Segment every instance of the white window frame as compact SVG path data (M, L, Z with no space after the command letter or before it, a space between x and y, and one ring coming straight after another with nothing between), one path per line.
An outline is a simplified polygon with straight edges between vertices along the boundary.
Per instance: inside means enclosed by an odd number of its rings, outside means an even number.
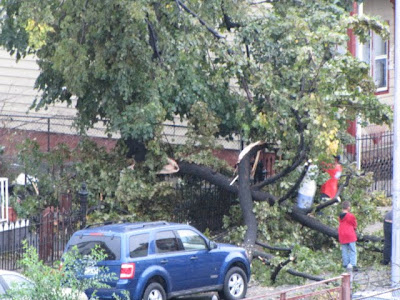
M378 61L384 60L384 65L383 63L385 69L383 81L385 82L385 85L380 87L377 84L376 92L384 92L388 91L389 85L388 81L389 79L389 41L383 41L384 45L385 53L377 56L374 43L376 34L375 33L371 33L370 39L367 43L363 45L363 60L370 65L370 76L372 77L375 84L377 83L377 80L375 72ZM365 51L368 50L368 53Z

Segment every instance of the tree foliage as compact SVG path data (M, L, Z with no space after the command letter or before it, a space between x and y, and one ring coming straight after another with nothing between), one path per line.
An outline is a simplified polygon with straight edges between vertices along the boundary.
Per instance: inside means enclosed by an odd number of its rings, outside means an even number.
M281 149L298 143L296 124L291 109L296 110L307 129L307 141L318 141L311 146L314 155L325 152L326 144L334 139L338 130L345 129L346 123L358 114L373 122L385 120L389 111L377 102L373 94L374 86L368 75L368 65L340 51L348 40L347 29L354 28L356 33L364 33L368 29L383 30L383 24L364 17L362 22L345 10L351 1L279 1L275 3L254 5L247 1L179 1L130 1L126 0L106 1L71 0L23 1L5 0L1 5L5 16L2 20L1 43L20 57L30 53L36 54L41 71L36 86L43 92L34 104L34 108L42 108L58 101L65 101L77 106L81 128L89 128L94 122L105 121L109 131L146 142L161 138L160 127L165 120L173 120L174 115L190 119L193 104L203 101L219 121L217 134L222 136L241 134L250 140L280 141Z
M268 201L269 205L279 204L284 214L309 227L317 227L328 236L335 237L332 229L287 207L304 173L297 169L310 158L315 162L329 159L340 151L341 142L349 139L345 132L349 121L359 116L366 122L378 123L390 122L391 115L389 107L380 103L374 94L375 86L369 75L369 66L353 57L346 49L349 28L363 41L369 38L369 29L387 37L387 26L377 18L352 16L350 12L353 2L348 0L293 0L269 1L227 0L174 0L166 1L144 0L63 0L3 0L0 5L2 11L0 43L19 58L31 53L37 55L40 73L35 85L42 93L31 106L36 109L45 108L57 102L66 102L76 107L78 112L78 124L83 131L97 122L104 122L110 134L120 134L122 138L145 145L147 152L143 170L138 164L134 173L127 171L119 177L112 176L120 186L116 193L118 200L128 205L136 205L137 195L122 192L127 189L144 191L147 196L162 193L163 188L154 184L156 177L154 173L168 155L179 161L180 172L199 175L231 191L239 193L241 208L247 229L244 241L253 248L257 234L256 218L252 201ZM216 145L213 138L241 136L245 143L262 141L239 165L239 185L229 185L231 178L223 176L224 167L219 163L217 171L207 167L215 165L215 160L210 159L211 149ZM249 171L250 156L263 149L275 151L280 159L276 165L277 175L251 187ZM190 128L186 147L169 147L164 145L162 125L166 121L173 121L175 117L188 120Z
M95 266L97 262L103 260L107 256L98 248L92 249L91 254L84 256L80 255L76 248L64 254L62 263L53 267L45 264L40 260L35 248L24 241L23 246L24 253L19 263L23 273L31 282L24 284L19 283L11 287L6 294L2 295L0 299L18 299L47 300L75 300L90 299L85 295L84 291L90 287L95 288L103 288L108 286L102 282L116 278L116 274L108 274L105 272L91 278L82 279L80 274L84 272L85 268ZM91 300L98 299L95 290L90 297ZM122 298L117 296L114 298L122 300ZM128 297L123 297L123 299L128 299Z

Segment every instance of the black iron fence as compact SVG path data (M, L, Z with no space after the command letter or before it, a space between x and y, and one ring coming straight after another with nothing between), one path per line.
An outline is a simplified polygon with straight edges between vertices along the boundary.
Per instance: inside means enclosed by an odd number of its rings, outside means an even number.
M40 260L51 265L55 262L60 260L65 247L72 234L77 230L84 227L86 223L87 199L88 194L84 183L78 193L79 206L73 207L72 193L62 193L59 198L59 202L58 207L51 206L44 208L39 215L18 219L13 222L4 222L0 223L0 269L15 270L20 267L18 263L27 249L25 247L32 247L36 249Z
M356 143L359 144L360 153L359 156L359 160L362 172L373 172L373 183L371 187L372 191L383 191L387 196L391 196L392 192L393 161L393 132L389 131L385 132L361 135L361 137L356 139ZM351 161L356 161L357 157L355 153L356 146L348 146L345 155Z
M78 194L78 205L74 208L71 193L61 194L58 207L46 207L40 215L24 219L19 219L15 222L6 222L0 223L0 269L15 270L19 268L18 262L22 257L25 250L23 241L27 241L25 245L34 247L42 261L49 264L59 261L67 242L74 232L86 226L86 216L88 208L88 192L84 183ZM189 176L177 179L175 193L170 202L174 207L168 220L183 223L189 223L203 231L209 230L216 233L222 228L224 215L228 215L230 207L237 202L235 195L227 192L216 186L196 177Z
M52 264L60 259L66 244L74 231L78 230L81 223L77 214L69 212L61 212L49 207L41 215L36 218L24 219L20 219L14 222L5 222L0 224L0 269L15 270L20 268L18 263L25 251L23 240L27 245L36 249L40 259L46 263Z
M185 176L181 178L180 177L175 189L175 205L172 220L181 223L189 223L201 231L209 230L213 232L216 232L222 229L224 215L228 215L230 209L234 204L238 204L237 195L229 192L213 184L194 176Z
M372 190L385 191L387 196L391 196L392 192L393 162L393 132L383 132L385 133L380 133L363 136L360 141L361 143L361 169L367 172L373 172L374 182L372 186Z

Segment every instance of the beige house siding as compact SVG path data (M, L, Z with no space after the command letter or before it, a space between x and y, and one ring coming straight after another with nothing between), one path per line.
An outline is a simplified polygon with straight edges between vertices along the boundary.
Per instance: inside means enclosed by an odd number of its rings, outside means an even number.
M46 110L35 111L29 109L35 98L38 94L38 91L34 89L35 80L39 74L39 69L34 57L30 56L16 62L15 58L11 57L7 51L0 49L0 113L3 115L17 115L44 116L50 117L57 116L75 116L76 112L74 108L68 107L64 104L59 104L51 106Z
M13 118L13 121L2 118L1 123L2 128L17 128L23 130L48 131L47 123L41 119L40 123L36 117L53 118L72 118L76 116L76 108L59 103L51 106L46 109L42 109L38 111L28 109L39 94L34 88L35 81L40 72L34 56L27 57L17 62L6 51L1 49L0 52L0 116L21 116L24 118ZM173 122L167 122L164 131L164 139L171 144L183 144L186 140L186 122L180 122L179 117ZM62 125L51 125L51 131L65 134L72 123L72 120L64 120L55 122ZM240 150L240 142L238 138L232 141L228 141L219 138L218 142L226 149ZM101 132L103 128L100 123L95 129L88 132L89 136L106 137ZM73 134L76 132L72 129L69 134ZM118 138L119 134L114 134L113 137Z
M364 13L373 16L380 16L383 20L388 22L390 31L389 44L389 68L388 83L389 89L387 93L382 93L377 95L381 102L393 106L394 88L394 28L394 11L393 4L388 0L364 0Z
M377 96L381 103L389 105L393 108L394 100L394 29L394 9L393 5L390 0L365 0L363 3L363 13L367 15L374 16L380 16L382 20L387 21L389 25L390 34L388 44L389 44L388 67L388 91L386 92L377 93ZM373 134L382 132L390 129L386 126L371 125L362 129L362 134Z

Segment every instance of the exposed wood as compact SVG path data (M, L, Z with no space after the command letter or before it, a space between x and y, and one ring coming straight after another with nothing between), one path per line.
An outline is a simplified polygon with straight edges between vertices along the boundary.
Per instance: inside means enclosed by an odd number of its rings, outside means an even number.
M238 166L239 186L239 200L245 225L246 223L247 229L244 238L244 246L250 259L252 258L254 249L255 243L257 236L258 223L253 209L253 204L250 181L250 156L251 158L250 152L242 158Z
M288 259L278 264L274 270L271 275L271 280L274 284L276 282L276 278L282 268L294 260L291 258Z

